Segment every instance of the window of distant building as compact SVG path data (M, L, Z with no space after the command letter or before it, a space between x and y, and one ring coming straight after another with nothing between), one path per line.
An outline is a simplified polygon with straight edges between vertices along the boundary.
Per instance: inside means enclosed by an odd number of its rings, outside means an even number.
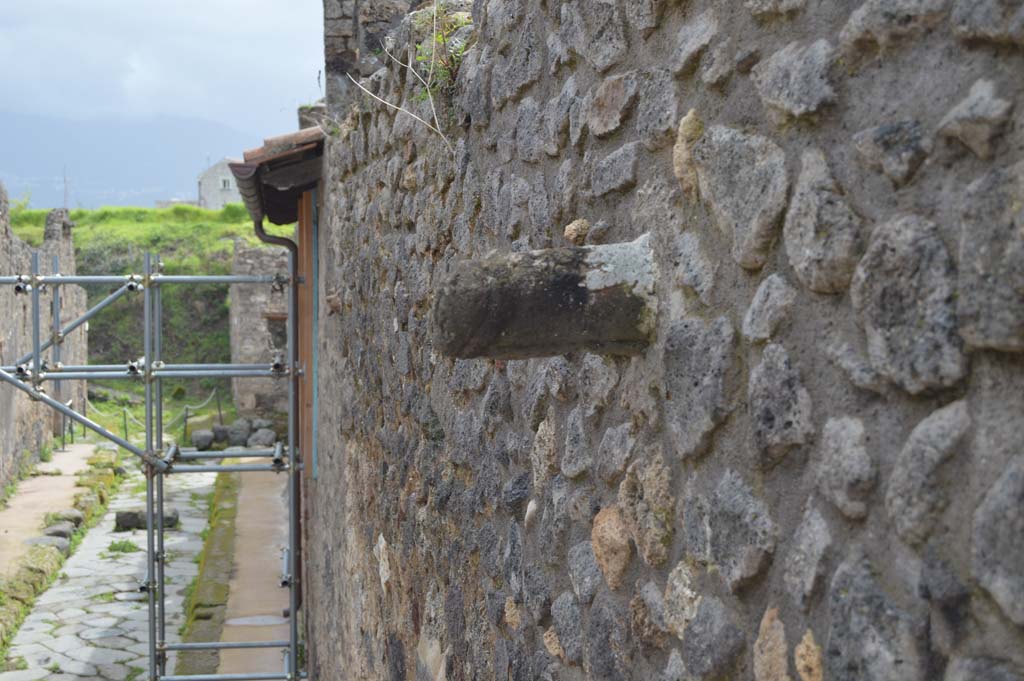
M230 189L231 187L230 179L225 178L221 180L221 185L222 189Z

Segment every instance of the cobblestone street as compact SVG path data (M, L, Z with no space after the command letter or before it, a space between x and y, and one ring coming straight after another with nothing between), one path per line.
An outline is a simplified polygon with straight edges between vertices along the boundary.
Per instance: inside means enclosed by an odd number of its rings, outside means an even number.
M40 597L12 643L10 656L25 659L27 669L0 674L0 681L98 681L120 681L143 677L148 667L148 626L146 597L138 590L145 573L145 531L114 532L116 511L144 509L144 480L140 472L131 472L100 523L88 533L51 588ZM207 496L212 490L216 474L169 476L165 485L166 511L177 510L180 515L179 528L166 532L167 575L167 641L177 643L179 626L183 623L183 594L199 568L194 561L202 548L201 534L207 522ZM111 544L130 541L141 551L111 551ZM174 654L170 655L169 673L173 670Z

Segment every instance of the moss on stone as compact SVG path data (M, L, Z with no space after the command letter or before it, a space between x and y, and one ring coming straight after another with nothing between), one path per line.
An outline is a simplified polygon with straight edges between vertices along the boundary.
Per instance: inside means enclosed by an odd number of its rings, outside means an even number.
M219 640L224 624L234 552L235 526L240 479L238 473L219 473L208 511L209 525L202 552L199 557L199 572L186 597L185 607L186 619L182 633L182 641L202 641ZM220 654L216 651L181 651L176 666L176 673L183 675L216 673Z

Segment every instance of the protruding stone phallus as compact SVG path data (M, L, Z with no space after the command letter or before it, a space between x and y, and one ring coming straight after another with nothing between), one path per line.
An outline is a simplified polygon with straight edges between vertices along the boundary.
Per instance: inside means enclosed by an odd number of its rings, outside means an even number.
M462 358L488 357L509 359L550 356L581 350L601 354L627 355L639 353L648 345L656 317L655 270L647 234L632 242L587 247L550 249L504 255L491 255L457 264L442 283L433 309L434 347L447 356Z

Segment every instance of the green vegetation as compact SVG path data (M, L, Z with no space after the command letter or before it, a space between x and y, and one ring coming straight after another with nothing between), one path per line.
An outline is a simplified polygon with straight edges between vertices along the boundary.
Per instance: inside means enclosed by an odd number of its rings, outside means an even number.
M448 12L444 2L438 2L436 7L419 11L416 16L416 28L429 31L428 39L417 44L415 57L425 75L429 75L428 83L430 92L434 93L440 91L451 96L464 54L469 45L464 41L453 41L454 34L461 28L472 23L472 18L469 12ZM425 89L420 98L426 99L428 95ZM434 18L436 10L436 27Z
M43 593L58 576L65 577L60 571L65 559L57 548L50 546L32 546L10 578L0 580L0 672L18 668L18 661L7 661L9 645L39 594ZM98 454L89 460L90 467L78 477L77 485L84 488L75 498L73 506L83 514L84 521L73 533L70 542L70 554L75 554L85 535L104 515L108 501L122 483L122 477L118 475L120 460L117 454ZM49 524L56 517L47 515L44 523Z
M113 553L130 553L143 551L142 549L133 542L124 538L123 540L118 540L112 541L108 547L108 552Z

